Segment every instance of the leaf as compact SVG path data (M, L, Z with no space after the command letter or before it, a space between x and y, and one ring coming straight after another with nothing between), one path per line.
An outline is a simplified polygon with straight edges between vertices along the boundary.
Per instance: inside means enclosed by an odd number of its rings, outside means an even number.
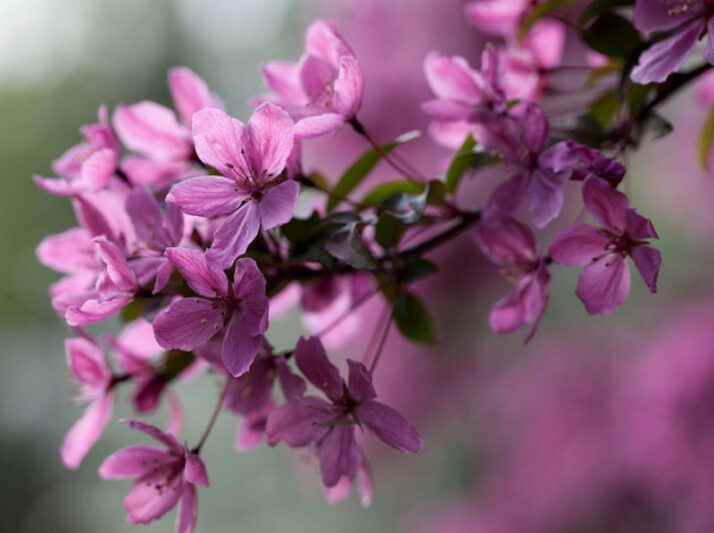
M402 135L392 142L382 145L379 150L373 148L365 152L347 169L333 189L335 196L331 196L327 202L327 208L328 212L332 211L341 202L340 198L347 197L353 190L359 186L362 182L371 172L382 158L399 146L420 136L418 131L412 131Z
M399 193L412 194L416 194L424 190L416 184L406 180L404 181L398 181L385 183L378 185L374 188L362 199L361 204L372 206L377 206L382 204L385 200L394 195Z
M545 1L537 5L526 18L522 21L519 31L519 37L522 38L538 20L552 13L557 10L573 4L581 0L545 0ZM505 2L509 0L501 0Z
M630 21L618 15L611 13L606 13L599 16L585 28L581 30L581 36L584 42L592 49L609 57L618 58L628 58L643 44L639 33L634 27Z
M148 301L148 298L136 297L126 306L121 310L120 317L123 322L130 322L139 318L142 316L142 312Z
M698 145L699 161L703 168L710 171L709 159L714 141L714 106L709 112L700 133Z
M451 162L446 174L446 189L451 193L455 192L456 188L467 170L476 170L485 166L496 163L500 160L493 156L477 150L477 145L472 135L469 135L455 155Z
M616 94L615 90L607 92L591 105L589 112L589 116L598 123L601 127L607 127L614 121L619 107L620 101Z
M431 261L418 257L412 257L409 261L400 271L400 277L403 282L410 283L425 278L438 272L438 267Z
M412 293L407 292L397 295L393 304L393 316L397 326L401 333L407 338L413 341L426 344L430 344L434 342L435 338L433 324L429 313L422 300Z
M384 213L378 218L375 229L375 239L383 248L388 249L395 247L398 244L401 237L408 227L404 222L390 213Z
M329 239L325 245L326 250L334 257L354 268L372 270L377 269L379 265L365 244L359 231L356 222L336 233Z
M630 6L634 4L634 0L596 0L592 2L584 9L579 21L579 25L582 27L595 17L603 13L611 11L618 7Z
M663 137L669 134L673 129L673 125L666 119L657 113L651 112L644 122L640 123L639 134L642 137L649 133L652 134L651 139L655 140Z

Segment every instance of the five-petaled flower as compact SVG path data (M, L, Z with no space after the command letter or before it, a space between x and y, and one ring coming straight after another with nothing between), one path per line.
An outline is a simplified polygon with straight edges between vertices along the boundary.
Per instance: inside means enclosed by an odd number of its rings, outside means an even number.
M123 420L132 428L145 433L164 445L166 449L155 446L138 445L119 450L105 459L99 469L101 479L110 480L137 477L124 501L128 521L133 524L146 524L162 516L179 503L176 533L190 533L194 531L197 514L197 502L196 485L208 488L209 482L204 463L197 454L180 445L172 434L166 433L151 425L133 420Z
M636 210L629 207L628 199L624 194L613 189L606 181L591 175L583 183L583 198L586 208L601 226L600 228L584 223L575 224L559 234L550 246L550 253L555 263L568 266L586 266L578 279L576 293L590 314L609 314L618 308L626 298L630 289L630 270L625 258L630 256L651 292L656 292L656 284L661 261L661 253L649 245L648 240L659 238L650 220L638 214Z
M225 273L211 269L207 263L205 255L198 251L185 248L169 248L165 253L184 278L191 289L200 296L178 299L160 313L153 322L157 342L164 348L189 351L204 344L219 332L223 332L222 359L228 371L235 376L241 375L248 370L260 348L263 336L268 327L268 300L265 290L265 279L254 260L246 258L236 261L233 283L229 283Z
M243 254L262 228L266 230L285 223L291 219L296 205L299 188L296 181L280 179L294 144L294 123L286 111L274 104L266 103L256 108L247 126L217 109L204 109L193 116L193 134L198 156L206 164L220 172L223 176L202 176L188 179L174 185L165 201L179 205L185 213L205 217L229 215L216 230L211 248L207 252L207 259L214 268L225 269L231 266L236 257Z
M323 484L329 488L338 484L343 476L351 481L356 477L363 463L362 453L356 442L354 428L358 425L386 444L402 452L418 452L423 444L422 438L414 427L395 410L377 401L370 372L360 363L348 359L349 373L347 382L340 378L339 370L329 361L319 338L299 339L295 352L296 363L304 376L327 396L328 401L315 396L306 396L288 402L273 410L268 417L267 429L268 443L273 446L282 440L292 447L303 447L313 444L317 447Z

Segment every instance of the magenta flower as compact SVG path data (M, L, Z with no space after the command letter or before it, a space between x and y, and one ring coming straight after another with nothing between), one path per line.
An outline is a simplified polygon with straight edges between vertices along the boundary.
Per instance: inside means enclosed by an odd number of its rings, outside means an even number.
M204 463L197 454L191 452L185 445L181 446L172 434L163 432L154 426L133 420L123 420L132 428L145 433L164 445L166 449L155 446L138 445L122 449L107 457L98 470L100 477L105 480L110 480L137 477L124 501L128 521L132 524L147 524L161 517L178 504L179 508L176 529L177 533L190 533L194 531L197 515L197 502L196 485L208 488L209 482Z
M136 273L139 285L145 285L155 279L153 294L162 290L168 281L173 270L173 265L163 253L167 248L179 245L183 237L184 221L183 213L179 207L171 203L166 203L166 215L162 215L159 204L147 188L142 185L137 185L130 192L126 202L126 210L132 221L139 243L139 257L131 260L130 265Z
M231 379L226 390L224 402L225 407L235 414L242 415L244 420L236 435L235 448L239 451L244 451L256 448L262 443L265 432L268 417L274 406L272 390L276 379L279 381L284 397L289 401L297 400L304 394L306 387L305 381L291 371L289 366L283 357L269 353L256 357L248 372L236 378Z
M268 444L273 446L282 440L292 447L303 447L313 444L317 447L323 484L328 488L336 486L342 477L353 480L359 471L363 458L355 439L354 428L358 425L386 444L402 452L418 452L424 444L416 429L395 410L375 400L376 396L369 371L360 363L348 359L349 375L347 383L341 379L337 368L329 361L319 338L299 339L295 352L296 363L303 375L326 395L329 401L313 396L306 396L288 402L270 412L267 424Z
M275 61L267 63L262 69L265 80L270 91L262 100L276 103L288 110L296 120L295 135L303 139L327 133L335 129L345 122L354 119L361 105L364 81L362 69L352 50L333 24L319 19L307 29L305 40L305 52L298 63Z
M35 176L34 180L38 187L47 193L61 196L72 196L80 193L100 190L106 186L116 171L120 152L119 142L109 124L106 106L101 106L98 111L99 124L95 124L82 126L81 131L86 141L69 149L57 160L53 164L52 169L60 178L47 179L40 176Z
M630 256L651 292L656 292L656 284L661 261L661 253L649 245L648 239L659 238L650 220L638 214L635 209L629 208L627 196L613 189L605 180L592 176L586 179L583 185L583 198L586 208L601 226L600 228L587 224L575 224L559 234L550 246L550 255L557 264L569 266L586 266L578 280L576 292L590 314L609 314L619 307L628 295L630 288L630 270L624 258Z
M484 125L485 132L481 140L486 149L501 157L509 170L513 172L512 177L494 191L489 200L489 206L510 215L519 210L524 203L528 200L531 219L538 228L544 227L560 213L563 202L563 193L562 172L555 171L552 165L552 158L547 147L550 135L550 127L547 117L539 106L532 102L522 102L511 108L508 115L496 117Z
M78 301L72 305L68 306L65 312L65 319L70 326L83 326L101 321L114 315L131 301L138 287L135 273L129 265L124 253L119 247L103 236L93 238L98 256L104 266L95 281L94 288Z
M631 77L635 82L643 84L654 82L663 82L672 73L680 69L700 38L705 34L709 34L704 56L709 63L714 64L714 43L712 39L714 28L714 0L637 0L634 13L634 22L638 29L649 32L675 30L671 36L652 45L640 55L639 62L632 71Z
M189 351L204 344L220 331L223 331L222 359L228 371L235 377L245 373L252 364L261 345L264 334L268 327L268 301L265 291L265 280L253 259L241 259L235 263L234 282L230 285L224 272L211 269L207 263L205 255L196 250L181 248L168 248L166 255L183 276L191 289L200 296L178 299L160 313L153 322L157 342L164 348Z
M63 463L69 468L77 468L87 453L100 437L112 415L114 402L112 373L105 361L101 348L89 337L78 337L65 340L65 348L68 366L73 377L80 385L78 400L89 402L88 406L81 417L71 428L67 433L61 446L60 453Z
M431 51L426 57L424 63L424 70L427 81L436 98L422 103L422 110L436 121L430 127L430 133L435 140L446 147L455 149L459 147L469 133L473 134L476 138L480 138L479 128L477 124L480 115L491 110L504 111L506 102L506 97L496 80L497 71L496 66L497 57L493 48L487 48L482 55L482 71L475 71L462 56L447 57Z
M508 295L497 302L492 309L489 320L491 329L500 334L511 334L527 323L532 326L524 342L530 341L534 335L548 302L550 276L543 258L538 252L536 239L529 227L513 218L497 214L492 214L483 219L476 228L476 240L481 251L492 261L502 267L506 275L514 281L516 286Z
M570 179L577 181L584 181L589 175L594 175L608 182L611 186L616 187L622 180L626 172L626 167L616 160L604 156L597 150L580 144L574 141L564 141L555 145L545 152L539 161L556 172L570 172Z
M198 155L203 162L220 172L223 176L204 176L187 179L173 186L165 201L181 206L185 213L205 217L229 215L216 230L212 246L207 252L207 259L214 268L226 269L231 266L236 257L244 253L261 228L268 229L289 222L296 205L299 187L295 181L278 179L293 148L293 122L287 112L273 104L267 103L259 106L254 112L247 126L217 109L205 109L194 116L193 133Z
M191 70L185 67L177 67L169 70L168 83L172 98L181 120L177 120L176 116L171 109L151 101L145 101L129 106L119 105L112 116L117 133L126 147L138 154L127 157L122 162L122 168L132 182L160 187L187 175L196 175L197 170L190 170L195 164L195 153L191 135L192 120L195 113L205 108L224 109L220 99L210 91L205 82Z

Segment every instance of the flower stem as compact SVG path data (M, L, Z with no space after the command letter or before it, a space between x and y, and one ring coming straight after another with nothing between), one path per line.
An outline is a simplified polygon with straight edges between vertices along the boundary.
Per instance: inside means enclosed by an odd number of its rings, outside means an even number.
M391 327L393 319L393 314L391 309L389 306L385 309L389 312L386 324L383 333L376 351L371 363L369 369L370 374L373 374L379 361L388 337Z
M230 382L231 377L228 376L223 386L220 394L212 413L206 426L196 446L191 451L196 454L200 454L201 449L205 443L213 428L220 412L223 406L224 399Z

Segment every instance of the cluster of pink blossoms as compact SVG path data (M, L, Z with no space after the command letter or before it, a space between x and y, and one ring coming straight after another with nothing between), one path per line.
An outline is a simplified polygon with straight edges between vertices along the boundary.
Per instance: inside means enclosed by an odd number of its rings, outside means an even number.
M625 301L630 289L629 257L649 289L655 293L661 255L649 242L658 237L650 220L637 212L618 188L627 170L617 159L628 144L609 134L587 146L578 136L556 135L540 103L550 92L550 75L560 67L567 33L561 20L544 16L526 25L536 1L482 0L466 5L466 18L497 41L486 47L478 70L462 58L429 53L424 62L425 77L435 97L423 103L434 141L456 152L443 176L425 176L393 151L409 137L379 146L358 118L365 78L353 50L330 22L317 21L306 32L304 55L296 62L271 61L262 70L270 92L253 100L256 108L246 124L228 115L204 81L185 67L170 70L169 87L177 112L151 101L116 108L110 120L106 107L99 108L99 123L81 128L85 141L67 151L52 167L58 178L35 177L36 184L47 193L71 198L79 226L43 240L36 251L41 262L64 276L49 288L53 306L75 333L66 343L69 368L89 406L64 439L60 452L67 467L77 468L111 418L115 388L132 382L131 403L138 414L152 413L165 396L172 412L166 431L131 419L127 424L159 441L164 447L133 446L106 458L98 473L104 478L136 477L124 503L130 523L149 523L179 504L177 531L193 531L197 514L196 485L209 486L200 452L222 407L243 418L234 444L241 452L263 444L308 448L318 463L327 497L333 502L346 496L358 477L363 504L371 500L373 477L359 441L363 432L402 452L418 452L423 438L398 412L379 401L371 380L392 322L406 338L419 342L433 340L427 309L409 285L438 270L423 256L463 231L471 230L478 248L514 282L514 289L492 307L490 327L503 335L529 325L531 340L547 307L552 264L584 267L575 291L589 314L611 314ZM302 170L301 143L346 126L371 146L337 182ZM226 379L215 411L196 445L180 444L181 408L172 384L207 371ZM324 351L336 332L341 340L357 332L351 320L362 304L379 293L388 310L382 341L360 361L348 360L346 379ZM298 340L294 350L276 353L266 337L270 319L297 303L311 337ZM460 208L459 181L486 165L500 174L499 184L477 205ZM539 246L535 233L563 217L566 185L581 189L582 215L559 232L548 248ZM381 159L399 175L399 180L380 184L358 198L354 193ZM294 215L301 188L316 190L326 198L307 220ZM680 21L687 35L709 15L708 2L681 2L692 12ZM648 22L665 2L637 2L634 21L645 29L673 28ZM120 334L98 339L87 328L117 315L126 325ZM654 48L647 49L632 77L638 81ZM106 360L105 351L113 355L117 369ZM579 221L589 214L597 225Z

